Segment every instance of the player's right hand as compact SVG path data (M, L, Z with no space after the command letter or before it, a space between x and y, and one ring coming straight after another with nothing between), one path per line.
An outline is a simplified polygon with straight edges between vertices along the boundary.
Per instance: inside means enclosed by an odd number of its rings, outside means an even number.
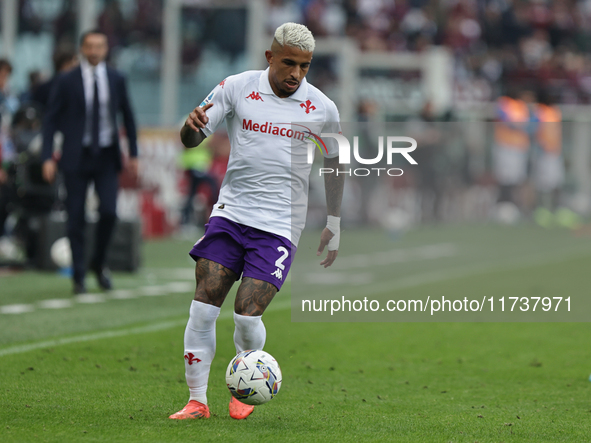
M48 183L52 183L54 181L56 173L57 167L56 163L54 160L50 159L44 162L42 166L42 173L44 180L48 182Z
M189 115L184 125L191 127L194 131L198 132L205 127L209 120L205 112L212 107L214 103L209 103L202 107L196 107Z

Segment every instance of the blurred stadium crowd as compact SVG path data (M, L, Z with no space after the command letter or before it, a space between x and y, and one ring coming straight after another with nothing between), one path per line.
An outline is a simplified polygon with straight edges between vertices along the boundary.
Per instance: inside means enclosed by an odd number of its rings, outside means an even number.
M300 21L307 24L316 36L349 36L355 38L363 50L398 51L423 51L431 45L444 45L452 51L455 59L455 78L457 99L493 100L501 94L505 85L511 83L517 86L548 87L561 103L589 103L591 92L591 60L589 53L591 38L591 2L587 0L314 0L291 1L272 0L266 26L271 30L284 21Z
M454 55L455 100L496 100L507 84L549 87L560 103L589 103L591 96L591 60L589 53L591 38L591 0L269 0L265 22L269 35L281 22L292 21L306 24L317 37L352 37L363 51L425 51L430 45L445 45ZM162 30L163 0L105 0L99 3L98 25L108 35L112 59L119 68L138 79L159 77L162 54ZM182 15L182 70L185 75L193 72L206 57L208 44L214 41L220 57L228 56L231 63L240 58L245 49L246 9L199 9L200 2L195 2L196 8L184 8ZM20 0L19 5L19 35L51 33L53 48L72 50L76 37L76 2L72 0L47 0L43 3L36 0ZM41 79L31 74L32 83Z

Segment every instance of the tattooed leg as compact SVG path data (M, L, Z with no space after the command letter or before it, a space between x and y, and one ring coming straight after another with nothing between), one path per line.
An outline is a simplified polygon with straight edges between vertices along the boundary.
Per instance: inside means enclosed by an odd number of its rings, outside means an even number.
M248 277L244 277L238 291L235 302L234 323L235 321L234 342L237 353L246 350L262 350L266 340L266 330L262 320L262 315L274 296L277 292L277 288L273 285L264 281Z
M235 302L235 312L240 315L247 316L261 316L277 292L277 288L273 284L260 280L248 277L244 277L238 290Z
M229 291L236 280L237 274L220 264L203 258L199 258L196 263L195 271L196 285L195 295L194 299L197 301L219 307L222 305Z

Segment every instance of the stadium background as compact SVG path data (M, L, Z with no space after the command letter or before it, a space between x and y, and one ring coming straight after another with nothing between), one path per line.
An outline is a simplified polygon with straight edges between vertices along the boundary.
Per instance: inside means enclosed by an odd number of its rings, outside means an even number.
M349 180L344 210L342 263L329 270L348 276L335 287L338 296L418 299L434 294L455 297L471 296L587 294L590 257L586 227L540 229L529 219L534 206L525 204L523 222L509 227L491 223L498 190L491 170L496 99L510 89L547 88L556 96L563 112L563 147L567 173L562 203L586 219L591 201L590 153L591 5L585 1L435 1L341 0L296 1L2 0L0 52L15 66L9 88L15 97L28 90L28 73L37 70L50 77L52 52L59 48L75 48L80 31L98 26L108 34L111 47L110 62L128 76L131 97L140 128L141 177L139 187L125 186L120 193L120 219L142 219L144 260L138 273L115 273L116 291L71 297L70 281L53 273L0 271L0 356L3 372L0 420L5 441L49 440L182 441L195 437L195 427L170 424L165 418L187 399L182 364L182 338L194 276L187 250L195 235L176 237L186 186L177 131L185 116L222 78L245 69L264 68L263 54L275 26L290 20L308 24L319 44L308 79L337 103L343 120L377 124L400 120L400 131L419 133L425 123L419 116L429 102L435 114L431 128L451 136L461 126L461 142L442 143L435 170L446 175L443 210L436 219L418 203L421 190L411 174L379 190L392 206L374 204L365 212L366 193L383 183ZM391 441L394 436L401 441L518 441L583 440L588 438L588 333L582 324L525 323L290 323L290 281L264 316L269 333L266 349L279 360L286 378L279 397L243 423L232 422L222 414L228 400L222 373L233 354L231 306L225 306L218 325L218 346L209 393L216 420L197 424L205 439L227 441L242 433L280 441ZM322 187L312 184L309 229L299 248L297 262L313 277L304 289L320 297L334 280L316 270L317 227L322 223ZM386 263L373 263L373 274L350 265L359 255L377 253ZM381 216L401 204L404 209L385 235L379 228ZM371 278L393 281L388 290ZM443 247L433 255L432 245Z
M416 121L428 107L431 119L472 122L460 147L441 145L436 157L421 162L445 177L445 207L469 206L463 211L444 210L438 217L446 220L491 218L497 190L491 172L492 127L476 123L495 120L495 101L511 89L545 90L560 104L565 124L563 150L568 173L562 203L584 216L591 210L591 178L589 163L591 71L588 43L591 32L591 7L587 1L399 1L373 0L271 1L94 0L3 0L1 49L14 66L9 90L17 96L30 89L30 73L37 72L47 79L52 73L51 55L58 49L75 49L79 32L97 26L107 33L111 49L110 62L128 76L131 97L139 124L142 164L141 191L121 192L120 218L133 218L143 211L145 236L168 234L178 226L187 183L178 162L181 150L176 131L185 116L220 80L238 71L265 68L264 52L276 27L285 20L306 23L317 37L317 48L309 80L336 102L344 122ZM490 199L491 207L470 208L470 199ZM413 222L425 219L417 209L410 209ZM402 187L417 188L417 181L410 177ZM354 210L344 216L354 222L358 212ZM364 222L378 219L382 214L369 214ZM534 208L526 207L523 211L528 215Z

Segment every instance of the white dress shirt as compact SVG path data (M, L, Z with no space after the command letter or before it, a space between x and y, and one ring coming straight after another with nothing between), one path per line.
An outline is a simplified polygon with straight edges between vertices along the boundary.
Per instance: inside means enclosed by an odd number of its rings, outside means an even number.
M105 62L101 62L95 67L89 64L87 60L82 59L80 64L84 88L86 107L86 118L85 129L83 139L83 146L90 146L92 143L92 121L94 94L94 77L96 73L98 82L99 104L99 147L108 147L112 145L114 140L113 135L113 126L109 109L109 103L110 97L108 80Z

